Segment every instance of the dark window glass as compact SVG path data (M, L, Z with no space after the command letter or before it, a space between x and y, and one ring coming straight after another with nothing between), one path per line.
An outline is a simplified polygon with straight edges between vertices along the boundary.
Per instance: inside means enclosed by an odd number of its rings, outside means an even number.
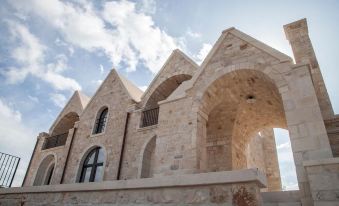
M101 113L96 120L95 128L94 133L95 134L102 133L104 130L106 125L108 112L108 108L105 108Z
M103 159L104 154L103 153L103 149L99 147L93 149L87 156L84 162L82 169L80 180L79 182L94 182L99 181L102 179L103 171Z

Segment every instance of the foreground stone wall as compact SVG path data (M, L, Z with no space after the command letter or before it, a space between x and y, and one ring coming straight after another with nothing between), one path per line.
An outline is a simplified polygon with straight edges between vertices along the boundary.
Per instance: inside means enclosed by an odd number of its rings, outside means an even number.
M28 206L32 205L36 206L45 205L139 205L217 205L259 206L262 205L260 190L266 183L265 176L256 169L239 171L210 173L161 178L151 178L135 180L129 180L95 183L71 184L50 186L28 187L20 188L0 189L0 205L5 206L10 206L23 205Z
M339 204L339 158L331 158L324 160L312 160L304 162L304 165L307 171L309 181L313 200L315 206L321 205L338 206Z
M284 191L266 192L262 192L261 195L263 203L263 206L302 206L302 204L300 200L300 192L297 190L293 190L295 191Z

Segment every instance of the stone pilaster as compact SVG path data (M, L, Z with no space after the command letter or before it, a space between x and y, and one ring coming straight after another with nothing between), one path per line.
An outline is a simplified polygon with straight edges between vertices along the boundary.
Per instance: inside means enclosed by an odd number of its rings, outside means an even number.
M324 120L333 117L334 113L326 88L321 72L314 50L308 33L308 28L306 19L302 19L295 22L293 22L284 26L285 34L291 45L296 63L306 63L310 64L311 71L311 75L313 83L318 100L319 104Z

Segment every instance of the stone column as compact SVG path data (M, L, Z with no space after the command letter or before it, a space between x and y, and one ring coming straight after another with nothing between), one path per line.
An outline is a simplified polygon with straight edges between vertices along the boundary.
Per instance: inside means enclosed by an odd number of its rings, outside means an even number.
M311 75L313 83L318 100L322 114L323 118L326 119L333 117L334 113L331 104L326 88L319 66L310 38L308 34L308 28L306 19L301 19L301 20L288 24L284 26L285 34L291 45L296 63L305 63L310 64L311 70Z
M266 172L268 184L268 191L281 191L282 187L281 182L281 178L280 174L278 158L277 151L273 129L267 129L263 131L262 130L261 134L263 138L263 147L265 162Z
M75 128L77 128L78 122L76 122L74 128L72 128L68 131L68 134L66 142L62 149L63 150L59 152L57 164L54 169L55 169L54 176L53 174L52 184L61 184L66 181L64 179L62 183L61 180L62 182L62 177L66 171L67 169L66 161L70 151L69 150L70 145L72 141L74 134L74 133L76 130Z
M203 112L199 110L196 117L197 118L196 125L196 146L197 166L197 172L206 172L207 170L207 162L206 143L206 126L208 119L208 115L207 115Z
M247 168L257 168L261 171L265 173L267 178L267 188L260 189L263 191L281 191L282 187L281 186L281 181L280 174L279 165L275 140L273 129L265 129L260 132L260 136L258 133L256 136L252 137L249 143L247 150Z
M287 85L281 86L279 88L283 101L287 124L290 134L292 149L296 166L296 171L303 205L312 205L312 201L309 184L306 171L303 165L303 162L309 160L331 158L332 154L319 105L312 81L308 64L302 65L295 65L291 72L285 74L285 78L287 81Z

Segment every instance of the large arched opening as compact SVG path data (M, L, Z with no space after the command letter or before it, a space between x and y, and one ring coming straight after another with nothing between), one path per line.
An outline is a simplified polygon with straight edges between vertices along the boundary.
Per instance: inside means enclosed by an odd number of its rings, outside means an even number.
M51 136L58 135L65 133L68 133L69 130L74 127L75 122L79 121L79 116L77 113L73 112L69 112L60 119L51 132Z
M176 75L171 77L167 79L158 86L152 93L148 99L145 105L141 118L141 127L145 127L155 125L158 123L159 106L158 102L159 102L166 99L171 95L173 91L179 87L182 83L183 82L188 80L192 78L192 76L187 74L179 74L181 75Z
M79 121L79 116L78 114L74 112L70 112L63 116L57 123L54 128L52 128L50 135L50 137L46 138L42 148L43 150L65 145L67 140L69 130L73 128L75 124L75 122Z
M204 113L205 118L202 123L204 133L200 142L200 147L201 155L199 164L201 172L209 172L233 170L243 169L256 167L265 172L268 178L268 190L271 191L281 190L281 186L280 177L276 147L274 140L273 128L287 128L283 104L281 96L274 82L265 74L259 71L243 69L241 70L233 71L222 76L209 85L202 95L200 109ZM271 162L267 164L261 160L273 155L275 155ZM259 140L262 144L257 144Z

